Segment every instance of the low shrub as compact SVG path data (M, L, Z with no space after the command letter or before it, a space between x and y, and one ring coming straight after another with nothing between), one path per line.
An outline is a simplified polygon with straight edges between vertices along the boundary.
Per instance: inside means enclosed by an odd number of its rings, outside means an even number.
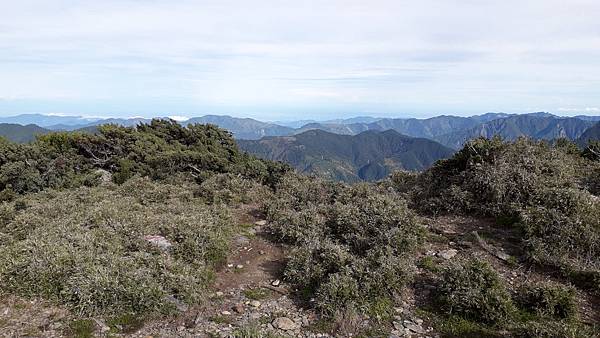
M232 225L227 211L221 208L207 206L194 196L190 187L153 183L147 179L135 178L118 187L110 184L94 188L81 188L60 192L51 190L21 198L26 207L6 216L7 222L0 224L0 232L3 244L0 248L0 289L4 292L30 297L42 297L68 306L77 314L82 316L131 314L164 312L173 309L178 302L193 303L201 300L205 288L212 278L212 266L219 263L226 254ZM3 205L4 210L15 202Z
M477 259L472 259L450 265L442 271L440 284L438 290L438 300L442 308L447 314L460 316L465 319L490 324L500 324L508 321L515 310L510 296L498 274L488 263Z
M575 294L575 289L555 283L549 282L523 286L519 290L517 299L520 307L528 311L543 317L551 317L561 319L571 319L575 317L577 313Z
M315 298L315 306L326 315L331 316L345 308L353 308L360 312L367 313L376 299L392 299L410 279L413 267L413 252L424 239L424 231L413 212L409 210L404 200L393 194L372 185L361 184L350 186L313 180L309 183L307 178L287 176L276 191L276 198L265 207L274 234L281 240L291 244L294 248L291 254L284 273L287 280L294 284L309 298Z

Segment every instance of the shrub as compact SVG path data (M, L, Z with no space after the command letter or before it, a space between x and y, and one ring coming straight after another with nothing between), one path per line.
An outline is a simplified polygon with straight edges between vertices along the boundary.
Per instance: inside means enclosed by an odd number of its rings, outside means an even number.
M575 290L571 288L559 284L547 282L533 285L527 285L522 287L518 293L518 301L521 308L541 316L546 316L561 319L570 319L575 317L577 312L575 297Z
M404 200L375 186L363 184L348 186L315 180L309 183L308 178L288 176L282 180L276 192L276 198L265 206L271 223L271 228L278 238L294 246L285 270L285 278L293 283L308 297L314 297L316 307L329 317L345 308L354 308L363 313L368 312L376 300L389 299L399 292L409 279L412 272L412 253L422 241L424 232L413 212L409 210Z
M477 259L473 259L450 265L442 271L438 299L443 309L449 314L458 315L466 319L491 324L499 324L507 321L514 312L514 306L510 296L496 271L486 262Z
M3 244L0 248L0 287L2 291L29 297L43 297L69 306L76 314L85 316L166 312L174 308L177 302L195 303L201 299L206 286L212 278L211 266L226 252L231 229L228 213L217 207L208 207L195 198L188 187L153 183L146 179L130 179L121 186L108 185L94 188L82 188L61 192L49 191L24 197L25 208L6 215L7 222L0 225L0 231ZM146 236L159 236L163 246L149 242Z

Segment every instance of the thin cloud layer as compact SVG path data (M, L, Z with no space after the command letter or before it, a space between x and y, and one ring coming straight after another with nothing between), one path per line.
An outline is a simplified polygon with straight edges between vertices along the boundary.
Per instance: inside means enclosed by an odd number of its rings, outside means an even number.
M226 113L267 118L319 117L366 112L382 115L428 115L442 113L466 114L489 111L524 111L530 108L566 113L565 107L587 113L586 108L599 106L600 74L600 3L594 0L468 1L427 0L421 1L231 1L139 1L20 0L0 4L0 111L5 114L28 111L119 114L130 113L150 115L164 113L187 114Z

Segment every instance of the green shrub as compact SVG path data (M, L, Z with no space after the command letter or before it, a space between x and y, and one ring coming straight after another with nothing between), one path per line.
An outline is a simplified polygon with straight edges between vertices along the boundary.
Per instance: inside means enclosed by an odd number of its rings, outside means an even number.
M592 337L596 337L600 336L600 331L598 327L588 326L573 322L565 321L547 320L549 321L532 321L515 325L509 329L511 337L526 338L571 338Z
M546 316L561 319L570 319L575 317L577 313L575 294L575 290L571 288L559 284L549 282L532 285L527 285L521 288L518 293L518 301L521 308L541 316Z
M442 271L440 285L438 289L438 299L442 308L447 314L458 315L466 319L489 324L496 324L503 323L509 320L515 309L510 296L496 271L486 262L477 259L473 259L451 265Z
M348 186L326 182L288 175L281 182L277 189L275 199L267 204L266 209L272 229L278 238L294 246L284 273L287 280L294 284L308 297L314 297L316 307L326 315L331 316L345 308L354 308L364 313L373 307L373 301L393 298L410 279L413 267L413 253L423 240L424 232L413 212L409 210L404 200L375 186L363 184Z
M7 222L0 224L0 232L3 244L0 248L0 287L1 291L28 297L43 297L69 306L76 314L85 316L101 314L110 315L126 313L151 313L168 311L175 307L176 302L194 303L200 301L206 286L212 278L211 266L215 265L215 256L225 256L232 226L226 210L201 204L188 187L154 183L146 179L130 179L121 186L109 185L93 188L82 188L60 192L50 190L44 193L29 195L23 199L27 207L6 216ZM163 247L150 243L146 236L161 236L169 242Z

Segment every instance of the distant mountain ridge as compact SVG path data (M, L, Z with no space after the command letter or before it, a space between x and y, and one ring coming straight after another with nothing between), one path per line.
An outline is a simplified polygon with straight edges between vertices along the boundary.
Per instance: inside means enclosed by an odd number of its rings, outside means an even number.
M19 124L0 123L0 136L4 137L9 140L13 142L22 143L27 143L35 140L36 136L46 134L53 131L43 128L33 124L29 124L24 126Z
M382 132L374 131L368 131L355 135L340 135L316 129L292 136L266 137L260 140L237 140L240 148L261 158L289 163L301 172L314 174L336 180L350 182L379 180L387 176L394 170L401 169L415 171L422 170L429 167L436 161L440 159L450 157L454 151L434 141L423 138L415 138L400 134L392 130Z

